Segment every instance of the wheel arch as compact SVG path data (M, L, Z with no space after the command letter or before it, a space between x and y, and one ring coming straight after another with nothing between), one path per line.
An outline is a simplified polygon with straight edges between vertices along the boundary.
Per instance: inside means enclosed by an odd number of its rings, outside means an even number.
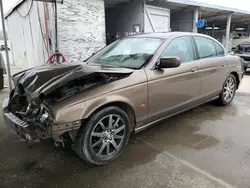
M237 72L233 71L234 72L229 73L235 76L237 84L237 90L238 88L240 83L239 76Z
M101 110L107 107L113 106L121 108L124 112L125 111L131 121L132 130L134 130L136 123L136 116L135 112L134 107L131 103L128 102L128 100L122 99L118 100L108 101L104 100L107 102L94 102L90 104L92 105L86 105L88 106L85 110L82 116L83 121L84 120L87 120L91 118L92 115ZM98 103L98 105L95 104ZM93 107L94 106L96 107Z

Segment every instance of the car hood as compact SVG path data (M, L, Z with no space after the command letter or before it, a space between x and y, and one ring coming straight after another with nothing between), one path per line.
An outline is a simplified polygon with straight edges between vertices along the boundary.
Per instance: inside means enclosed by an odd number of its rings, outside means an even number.
M235 52L234 55L241 56L250 56L250 52L238 53Z
M33 98L37 97L42 93L46 95L67 83L75 79L86 76L90 74L97 73L114 73L129 74L134 71L131 69L122 68L106 66L103 66L95 64L90 65L84 64L77 64L65 63L63 64L49 64L40 66L25 70L16 74L14 74L12 78L16 88L22 89L29 95Z
M234 55L238 56L242 58L246 61L249 61L250 59L250 53L245 53L239 54L241 53L235 53Z

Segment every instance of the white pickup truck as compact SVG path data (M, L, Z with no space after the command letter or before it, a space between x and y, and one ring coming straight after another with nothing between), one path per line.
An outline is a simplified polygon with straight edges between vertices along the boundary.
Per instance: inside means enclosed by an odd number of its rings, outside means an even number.
M249 67L250 69L250 42L246 42L239 44L236 48L234 54L235 55L240 56L244 61L244 68L245 72Z
M250 42L250 39L247 33L245 32L233 32L231 33L232 43L232 51L234 51L238 45L243 43L246 42Z

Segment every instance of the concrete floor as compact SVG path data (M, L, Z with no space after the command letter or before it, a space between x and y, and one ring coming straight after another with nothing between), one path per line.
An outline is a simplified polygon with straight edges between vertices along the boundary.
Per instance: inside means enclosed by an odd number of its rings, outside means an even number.
M70 188L68 187L81 188L89 187L98 188L134 188L199 187L206 188L221 187L250 187L250 92L246 89L250 84L250 75L246 75L243 83L245 88L239 90L232 104L226 107L219 107L211 103L202 106L158 124L136 135L132 136L130 142L118 160L108 165L100 167L94 167L86 164L82 161L69 149L55 149L50 142L40 143L29 149L24 142L5 126L2 115L0 117L0 187L7 188L11 187L26 188L46 188L54 187ZM7 91L1 91L0 96L0 101L7 96Z

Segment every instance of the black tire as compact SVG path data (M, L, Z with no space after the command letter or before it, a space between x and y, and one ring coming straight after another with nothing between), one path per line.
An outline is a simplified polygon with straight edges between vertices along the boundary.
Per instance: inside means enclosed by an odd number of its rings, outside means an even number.
M230 74L227 78L223 85L223 87L218 100L219 105L224 106L228 105L233 99L234 98L237 86L237 82L235 76L232 74ZM224 94L225 96L226 88L225 90L226 85L230 78L230 80L232 79L234 86L232 89L232 97L230 99L226 100Z
M128 142L131 134L131 122L127 114L120 108L115 106L110 106L112 107L107 107L103 109L92 115L88 122L81 127L78 133L75 144L75 150L78 155L85 161L90 164L99 165L103 165L111 162L117 159ZM110 138L108 139L106 135L106 131L102 131L103 127L100 122L106 122L110 115L112 115L111 117L117 118L116 121L120 118L118 124L115 123L118 128L113 130L117 130L123 128L121 132L123 135L123 139L119 140L115 140L114 135L111 143ZM97 131L99 130L103 136L105 133L105 138L101 138L93 136ZM103 151L99 154L101 149L106 143L106 145ZM113 144L113 141L116 141L116 145L117 149L116 150ZM98 143L96 142L101 142L97 146L93 147L94 143ZM107 155L107 151L112 151L113 148L113 152ZM97 139L98 141L92 143L93 139ZM119 131L116 135L121 137ZM105 128L110 125L105 124ZM99 150L98 154L95 150ZM102 155L102 154L106 152L106 155ZM115 135L114 131L111 133ZM115 122L112 119L111 122ZM125 127L122 125L124 123ZM94 147L98 147L97 149ZM109 124L109 118L108 121Z
M244 69L244 72L246 72L248 68L246 66Z

